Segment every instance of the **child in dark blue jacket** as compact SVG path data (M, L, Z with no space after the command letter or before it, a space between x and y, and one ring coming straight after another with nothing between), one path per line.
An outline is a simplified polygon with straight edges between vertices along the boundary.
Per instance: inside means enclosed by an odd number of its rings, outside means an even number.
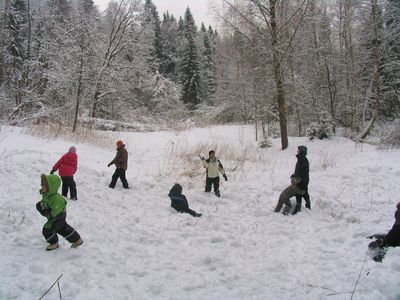
M176 183L171 189L168 195L170 197L171 201L171 206L179 212L183 212L191 214L194 217L201 217L202 215L201 213L197 213L189 208L189 206L188 202L186 198L182 193L183 188L180 184Z

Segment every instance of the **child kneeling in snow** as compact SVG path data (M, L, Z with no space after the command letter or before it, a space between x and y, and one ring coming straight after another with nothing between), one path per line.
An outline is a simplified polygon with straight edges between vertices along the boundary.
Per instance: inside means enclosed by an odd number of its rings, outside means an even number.
M202 213L197 213L189 208L188 202L186 198L182 193L183 189L181 185L176 183L171 189L168 195L170 197L171 201L171 206L179 212L183 212L191 214L194 217L201 217Z
M397 205L397 209L395 213L395 222L391 230L386 234L375 234L367 238L375 238L376 240L370 243L368 247L372 252L373 259L378 262L382 262L383 259L386 253L386 247L395 247L400 246L400 201Z
M67 202L64 197L59 194L58 190L61 184L61 180L59 176L55 175L47 175L41 174L41 185L40 194L42 194L42 200L36 204L36 208L39 212L41 214L47 218L47 222L43 225L42 233L49 245L46 247L46 251L50 251L58 248L59 246L57 234L60 234L72 244L71 247L75 248L83 244L83 241L80 236L79 233L66 222L66 204Z

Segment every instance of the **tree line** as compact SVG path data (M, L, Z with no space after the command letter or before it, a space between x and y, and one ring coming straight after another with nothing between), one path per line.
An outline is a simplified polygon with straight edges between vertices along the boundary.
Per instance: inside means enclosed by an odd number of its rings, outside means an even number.
M111 1L104 12L100 12L91 0L5 0L0 6L0 97L2 108L2 117L16 122L44 117L73 122L75 128L77 119L82 117L110 119L129 121L133 119L147 116L154 119L169 117L173 112L187 113L198 108L201 103L214 105L216 89L216 42L218 34L211 26L207 27L202 23L199 29L188 6L183 17L176 18L166 11L161 18L153 1L127 0Z
M338 127L346 128L348 135L358 139L364 139L377 122L391 122L399 117L400 107L399 87L400 81L400 0L335 0L328 1L306 0L293 0L289 1L277 0L222 0L221 5L214 7L221 20L223 36L218 47L220 63L218 67L218 99L234 99L226 104L227 115L234 114L245 122L256 122L262 126L278 124L283 149L288 146L287 134L303 136L310 122L330 122L334 130Z

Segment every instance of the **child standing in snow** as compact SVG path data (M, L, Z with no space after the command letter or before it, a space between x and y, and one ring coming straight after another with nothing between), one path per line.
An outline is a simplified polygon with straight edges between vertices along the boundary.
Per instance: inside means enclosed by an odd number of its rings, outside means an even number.
M300 211L301 205L301 199L303 196L306 202L306 207L310 209L311 207L310 201L308 193L309 175L309 163L306 157L307 153L307 148L304 146L299 146L296 157L298 161L297 161L294 174L291 177L291 185L282 192L280 196L276 207L274 212L279 212L282 208L283 204L285 204L285 207L283 211L283 214L287 215L291 209L291 205L290 198L296 196L297 203L293 215Z
M386 247L395 247L400 246L400 201L396 207L397 209L395 213L395 222L391 230L386 234L377 234L367 237L370 238L375 238L376 240L370 243L368 247L373 253L373 259L378 262L382 262L383 259L386 253Z
M76 152L76 148L73 146L69 148L67 153L62 156L59 160L53 167L50 174L54 174L55 171L59 170L59 174L62 180L62 195L66 198L68 194L68 189L70 192L70 196L72 200L77 200L77 195L76 184L74 180L74 175L77 170L77 166L78 158Z
M112 164L116 164L116 169L113 175L112 176L112 180L109 185L109 187L114 189L117 182L118 178L120 178L124 189L129 189L129 187L128 183L126 179L126 173L128 162L128 153L122 140L120 140L116 142L117 149L117 153L115 157L108 165L109 168Z
M210 158L206 159L205 158L200 156L201 159L203 163L203 167L206 168L206 179L205 192L211 192L212 184L214 187L214 192L217 197L220 197L219 184L220 180L219 173L223 174L225 181L227 181L227 177L225 173L224 169L220 161L216 158L214 150L210 150L212 151L209 151L209 157Z
M47 175L41 174L41 186L40 193L43 199L36 204L36 208L39 212L41 214L47 218L47 222L43 225L42 233L44 237L49 244L46 248L46 251L56 250L59 246L58 239L58 234L62 235L65 238L71 243L71 247L75 248L83 244L83 241L80 236L79 233L66 222L66 205L67 201L57 192L61 184L61 180L59 176L55 175Z
M182 193L183 189L181 185L176 183L171 189L168 195L170 197L171 201L171 206L179 212L183 212L191 214L194 217L201 217L202 215L201 213L197 213L189 208L188 202L186 198Z

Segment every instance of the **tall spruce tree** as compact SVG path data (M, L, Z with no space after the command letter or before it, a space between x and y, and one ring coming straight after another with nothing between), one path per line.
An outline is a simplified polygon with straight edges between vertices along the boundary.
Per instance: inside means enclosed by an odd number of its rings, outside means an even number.
M203 56L204 61L202 81L203 83L203 95L204 99L207 103L211 105L215 104L215 96L217 87L216 72L216 37L218 37L210 25L204 35L203 41L204 45Z
M186 105L190 109L195 109L200 102L200 73L198 59L196 40L197 28L191 12L189 6L186 10L183 25L184 46L182 56L182 60L180 68L181 75L180 77L180 81L182 85L182 92L181 99Z
M147 29L152 40L152 47L150 50L150 58L149 62L151 70L160 72L160 65L163 58L163 51L162 46L163 48L161 28L161 23L158 12L156 7L151 0L146 0L144 8L145 25Z
M22 103L24 95L23 94L23 87L26 76L25 72L24 72L26 56L26 47L25 43L26 37L26 6L24 0L15 0L10 2L10 9L7 15L7 29L9 33L8 53L11 61L11 69L9 75L9 85L12 96L14 98L16 107L17 106Z
M173 15L169 15L168 10L163 16L163 20L161 24L162 50L162 54L160 64L159 72L164 76L169 78L175 82L178 82L177 75L177 54L179 41L178 32L178 25L176 20Z

